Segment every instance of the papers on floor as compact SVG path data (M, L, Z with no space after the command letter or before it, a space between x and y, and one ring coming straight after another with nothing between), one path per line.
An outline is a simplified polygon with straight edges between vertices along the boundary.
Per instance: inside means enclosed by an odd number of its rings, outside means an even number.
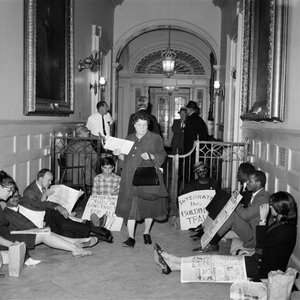
M123 154L127 155L130 151L134 143L133 141L112 137L110 136L106 141L104 146L104 150L105 149L113 151L117 149L120 149L122 154Z
M230 282L247 280L246 270L244 257L238 256L214 255L198 255L200 256L183 257L181 260L181 283L192 282Z
M231 285L230 292L230 300L267 300L267 286L265 283L251 282L242 281L240 282L235 282Z
M224 223L229 217L232 213L242 198L242 197L237 190L236 190L226 204L218 215L213 221L210 218L210 222L206 222L204 221L205 224L210 223L205 228L203 236L201 238L201 244L202 248L205 248Z
M28 219L35 225L39 228L43 228L44 226L44 221L45 211L36 211L28 209L20 205L19 206L19 213L20 213L26 217Z
M190 228L194 228L203 223L203 222L208 214L207 210L205 209L215 195L215 190L198 190L182 195L178 197L179 207L179 211L181 230L187 230Z
M20 230L12 231L9 233L14 234L49 234L51 233L51 229L48 227L44 227L46 228L35 228L24 230Z
M107 215L107 220L105 226L108 229L112 231L120 231L122 226L123 219L121 218L116 216L115 212L117 201L118 196L100 195L91 195L87 203L81 219L90 220L90 216L93 212L94 213L100 218L101 217L105 214Z
M67 209L68 213L71 214L73 208L77 201L84 193L83 191L79 191L75 189L69 187L65 185L52 185L50 189L54 192L48 197L47 201L49 201L60 204L62 206Z

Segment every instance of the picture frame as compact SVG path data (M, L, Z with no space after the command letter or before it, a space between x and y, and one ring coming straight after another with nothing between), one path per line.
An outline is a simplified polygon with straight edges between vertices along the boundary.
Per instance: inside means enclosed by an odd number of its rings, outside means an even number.
M24 0L24 60L24 114L40 116L44 115L51 116L67 116L74 113L74 31L74 0Z
M244 8L244 33L243 56L242 85L241 110L241 120L258 121L283 122L284 118L286 85L286 67L287 45L288 23L288 0L251 0L245 1Z

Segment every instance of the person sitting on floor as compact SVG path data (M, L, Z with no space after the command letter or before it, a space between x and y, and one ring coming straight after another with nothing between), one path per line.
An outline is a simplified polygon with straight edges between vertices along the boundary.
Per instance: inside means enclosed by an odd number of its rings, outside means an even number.
M73 238L79 238L88 237L90 234L95 235L101 240L111 243L113 242L113 237L110 231L103 227L102 227L106 220L106 216L103 216L100 221L92 219L92 222L81 223L70 220L69 215L67 210L59 204L48 201L46 201L51 192L49 188L53 179L53 173L48 169L41 169L37 175L37 179L30 184L24 191L24 195L20 200L20 205L21 205L28 209L36 211L44 211L46 212L44 220L45 220L46 226L50 227L52 231L60 235L61 235Z
M23 226L17 226L15 227L8 222L0 204L0 250L7 250L11 246L16 244L16 242L25 242L27 249L33 249L37 244L43 243L54 248L72 252L74 257L90 255L93 253L82 248L85 247L91 247L98 243L98 239L95 237L91 238L75 239L68 238L57 235L53 233L47 234L11 234L11 230L22 230L36 228L32 223L16 211L14 212L19 215L19 221L24 219L24 226L28 227L23 229ZM0 171L0 200L7 201L10 197L9 204L11 208L18 203L18 193L15 189L15 182L8 174L3 171ZM16 197L11 197L13 195Z
M251 256L246 256L245 259L247 276L257 281L261 279L268 278L268 273L271 271L275 271L280 270L285 272L288 264L289 259L292 253L296 243L297 231L297 207L296 202L292 195L286 192L280 191L272 195L270 199L270 204L264 204L260 205L260 221L256 228L256 246L255 253ZM162 267L162 273L168 274L173 270L181 270L181 258L167 253L157 244L154 245L154 252L155 262ZM267 218L270 210L275 221L267 227Z
M102 173L101 173L94 178L94 182L92 190L92 194L95 195L118 195L120 186L120 183L121 177L113 173L113 172L115 168L115 160L111 157L105 157L101 159L101 167Z
M205 252L216 251L220 250L218 244L222 237L230 230L236 233L239 237L244 243L244 248L254 248L256 244L255 234L256 230L255 229L259 222L259 209L260 205L269 203L269 194L264 189L266 182L266 178L265 174L261 171L255 171L250 174L249 179L247 183L248 190L252 192L252 197L247 208L245 208L239 203L233 212L221 227L206 248L202 249L202 247L195 248L193 251ZM228 197L227 202L230 197L230 195L223 193L225 198L226 194Z

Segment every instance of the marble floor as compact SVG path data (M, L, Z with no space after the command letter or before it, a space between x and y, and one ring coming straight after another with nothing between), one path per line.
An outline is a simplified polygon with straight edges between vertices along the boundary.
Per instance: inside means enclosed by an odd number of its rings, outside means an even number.
M5 278L0 278L0 299L190 299L220 300L229 299L230 284L198 283L180 283L180 272L173 272L168 275L162 274L160 268L154 263L153 252L153 245L144 245L142 236L143 224L138 224L137 229L135 249L123 248L120 244L127 238L126 227L122 228L121 232L114 232L114 244L109 244L102 242L96 245L92 250L94 254L88 257L78 258L73 258L70 253L50 248L40 244L30 253L33 258L43 260L39 265L24 268L19 278L8 277L8 266L4 265L0 273L5 274ZM168 223L155 223L152 230L152 239L169 252L179 256L188 256L193 255L192 249L198 245L189 237L190 233L186 231L180 231Z

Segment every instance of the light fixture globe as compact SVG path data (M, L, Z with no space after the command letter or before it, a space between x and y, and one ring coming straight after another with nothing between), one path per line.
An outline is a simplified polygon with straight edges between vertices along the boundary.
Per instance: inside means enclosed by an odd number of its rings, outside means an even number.
M163 73L164 72L168 78L174 73L175 63L176 53L170 49L170 27L169 30L168 47L161 55L163 59L162 60Z

